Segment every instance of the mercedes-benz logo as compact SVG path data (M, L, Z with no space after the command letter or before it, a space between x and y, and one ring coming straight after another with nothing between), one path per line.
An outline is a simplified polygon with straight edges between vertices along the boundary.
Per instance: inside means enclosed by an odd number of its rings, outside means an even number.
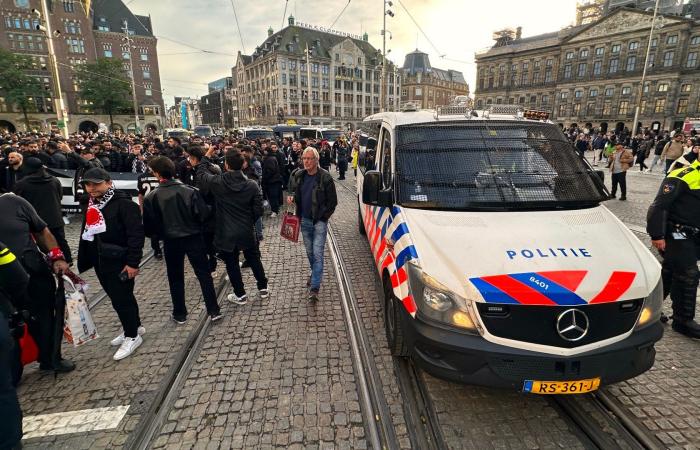
M585 337L589 328L589 320L587 316L583 311L576 309L570 309L563 312L558 316L556 324L557 332L562 339L572 342L578 341Z

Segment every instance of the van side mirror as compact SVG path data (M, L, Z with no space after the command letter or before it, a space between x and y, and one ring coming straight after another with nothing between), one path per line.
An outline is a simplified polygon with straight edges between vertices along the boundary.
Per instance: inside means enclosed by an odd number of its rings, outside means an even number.
M362 200L364 204L375 206L389 207L393 205L393 191L390 189L382 189L382 176L380 172L372 169L364 174Z

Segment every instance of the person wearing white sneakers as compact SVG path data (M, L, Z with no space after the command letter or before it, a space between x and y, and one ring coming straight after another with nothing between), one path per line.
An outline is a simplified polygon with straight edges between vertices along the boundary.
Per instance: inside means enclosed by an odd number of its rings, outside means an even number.
M78 251L78 268L81 273L93 267L102 287L109 297L122 325L123 333L113 340L111 344L120 346L113 358L119 360L129 357L143 342L142 335L145 331L141 325L138 306L134 293L135 278L138 274L145 238L141 215L139 207L126 192L114 189L109 173L100 168L91 168L83 174L81 181L90 197L84 220Z

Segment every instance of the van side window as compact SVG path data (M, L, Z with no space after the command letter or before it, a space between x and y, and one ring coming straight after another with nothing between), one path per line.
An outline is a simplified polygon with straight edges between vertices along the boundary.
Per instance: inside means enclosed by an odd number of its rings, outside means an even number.
M364 156L364 160L362 165L361 165L363 173L369 170L375 170L376 166L376 159L377 139L370 137L367 139L366 150Z
M392 185L392 172L391 149L391 136L389 131L385 128L382 133L382 147L381 151L382 159L381 173L382 171L383 185L384 189L389 189Z

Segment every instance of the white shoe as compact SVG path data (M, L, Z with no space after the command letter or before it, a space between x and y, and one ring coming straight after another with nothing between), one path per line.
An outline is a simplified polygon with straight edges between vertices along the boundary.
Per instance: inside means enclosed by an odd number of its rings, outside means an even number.
M114 355L113 359L118 361L127 357L133 353L143 342L143 338L138 334L136 338L125 338L123 342L120 347Z
M116 337L110 342L111 347L112 346L120 346L124 342L125 336L123 332L118 336ZM145 334L145 327L141 326L139 326L137 331L139 336L141 336Z
M70 223L70 218L69 220L68 216L63 216L63 221L65 225L69 225Z
M230 293L232 294L228 294L227 299L231 302L238 305L245 305L247 302L247 296L245 293L243 296L239 297L234 293Z
M273 212L272 212L270 216L272 218L273 218L277 217L277 213Z
M260 289L259 292L261 299L267 299L269 296L269 290L266 288L262 289Z

